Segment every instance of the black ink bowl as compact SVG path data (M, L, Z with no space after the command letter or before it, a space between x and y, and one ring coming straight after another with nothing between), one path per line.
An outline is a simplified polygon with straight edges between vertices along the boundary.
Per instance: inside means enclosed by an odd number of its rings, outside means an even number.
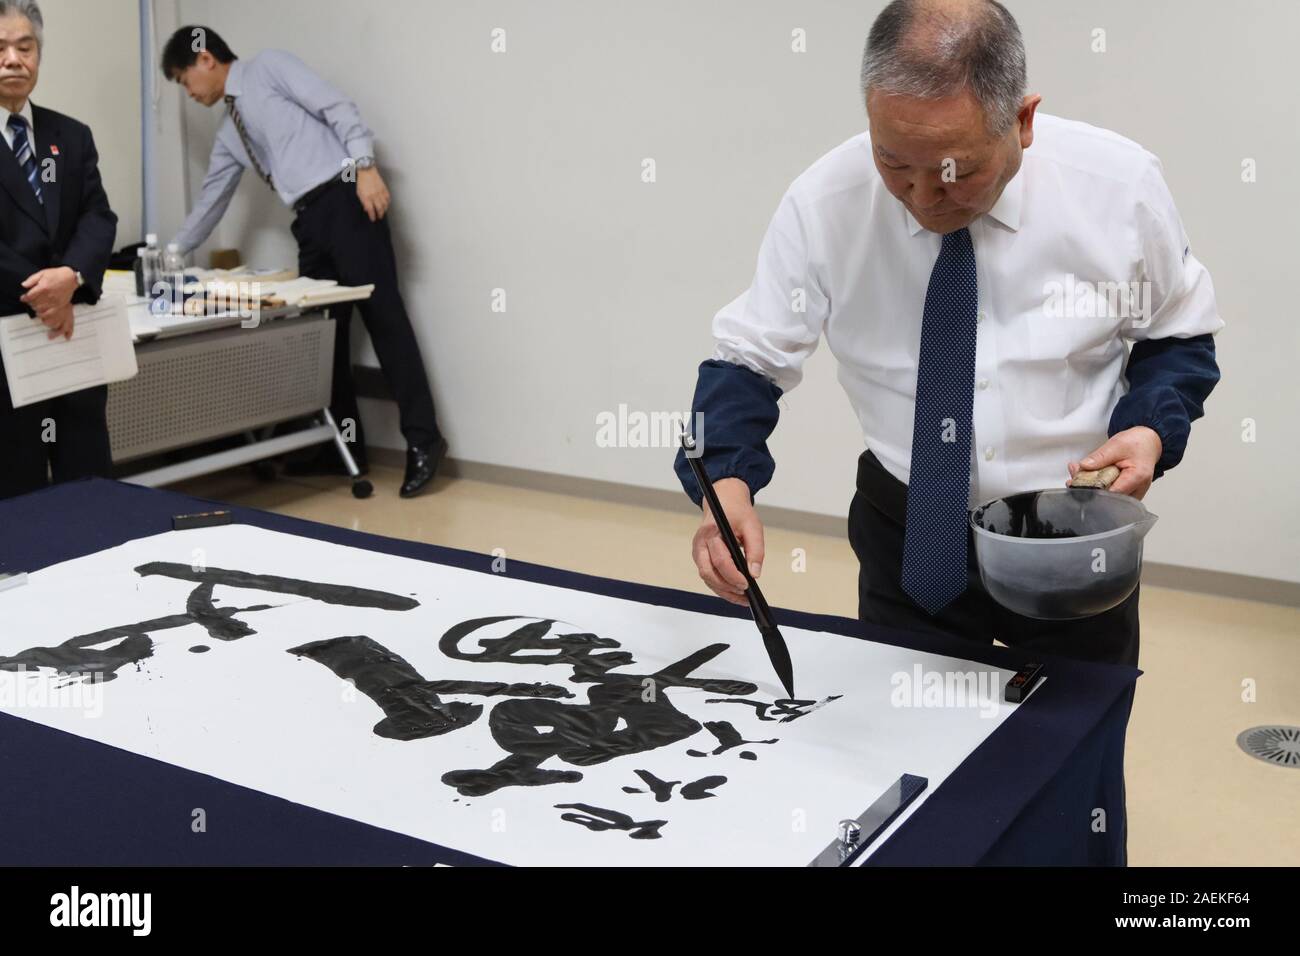
M1143 538L1158 519L1137 499L1103 490L1065 487L1023 493L989 501L970 513L978 565L985 588L998 603L1019 614L1041 620L1069 620L1091 616L1115 607L1132 593L1140 578Z

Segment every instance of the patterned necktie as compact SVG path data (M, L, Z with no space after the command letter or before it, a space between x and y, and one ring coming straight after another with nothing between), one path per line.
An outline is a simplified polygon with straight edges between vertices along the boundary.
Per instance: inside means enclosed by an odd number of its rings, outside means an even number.
M978 306L976 261L969 229L964 228L943 236L941 249L930 277L925 300L920 346L902 574L902 589L933 616L963 592L967 583L967 522L972 439L972 416Z
M242 117L235 103L236 97L227 94L224 99L235 127L238 133L255 171L269 186L274 189L271 175L262 168L251 145Z
M38 201L43 204L37 165L27 130L27 122L21 114L10 114L7 125L12 132L12 146L15 157L19 165L23 170L29 183Z

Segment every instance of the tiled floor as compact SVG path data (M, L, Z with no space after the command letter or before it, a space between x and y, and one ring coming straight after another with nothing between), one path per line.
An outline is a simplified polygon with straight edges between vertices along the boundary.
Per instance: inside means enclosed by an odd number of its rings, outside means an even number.
M1300 610L1146 586L1142 598L1142 668L1128 740L1127 783L1130 824L1129 854L1132 865L1300 865L1300 769L1275 768L1244 755L1235 744L1237 734L1248 727L1271 723L1300 725ZM609 577L703 591L687 552L697 520L690 515L466 480L438 479L432 491L410 501L397 498L398 471L374 468L375 496L362 502L351 497L346 481L321 478L260 483L243 469L188 482L175 490L368 532L489 553L502 547L510 558ZM856 562L845 539L769 528L762 588L772 605L849 616L856 614ZM794 571L789 557L796 548L804 549L805 570ZM1252 682L1254 702L1242 700Z

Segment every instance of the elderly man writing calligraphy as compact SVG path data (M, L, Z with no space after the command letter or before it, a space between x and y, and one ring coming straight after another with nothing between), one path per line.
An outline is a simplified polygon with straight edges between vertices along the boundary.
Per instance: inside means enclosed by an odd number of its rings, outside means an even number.
M1079 620L1050 623L1021 616L997 605L980 584L967 522L968 508L991 498L1067 483L1080 469L1119 468L1111 491L1139 497L1183 456L1191 425L1218 379L1213 336L1222 326L1208 272L1193 254L1157 159L1139 145L1105 129L1038 113L1041 96L1026 93L1025 51L1011 13L992 0L894 0L872 24L861 73L869 128L819 159L787 189L763 241L752 287L715 316L715 356L700 367L693 409L704 416L703 463L756 577L763 561L763 530L751 501L775 471L765 443L778 421L778 398L799 382L803 363L825 335L866 438L848 523L850 540L860 562L860 618L871 623L1016 645L1063 656L1137 664L1139 591L1109 611ZM706 508L692 551L702 579L719 595L742 605L744 585ZM680 455L676 471L697 504L701 495ZM1104 293L1116 286L1140 291L1131 304Z

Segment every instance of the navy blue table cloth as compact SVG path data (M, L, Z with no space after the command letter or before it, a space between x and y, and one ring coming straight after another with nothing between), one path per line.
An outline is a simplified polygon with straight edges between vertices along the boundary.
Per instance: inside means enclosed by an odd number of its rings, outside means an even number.
M0 714L0 865L412 865L493 863L462 852L320 811L5 714ZM868 860L868 865L1121 865L1126 862L1123 775L1124 737L1138 670L1050 658L1046 682L939 786L900 829ZM216 503L179 494L95 479L69 483L0 503L0 571L30 571L171 529L172 515L212 510ZM251 509L227 505L240 523L343 545L491 574L492 556L366 534ZM955 656L1013 671L1028 659L1021 651L875 627L851 619L778 610L780 624ZM584 575L511 560L508 574L524 580L704 613L744 618L748 612L714 597ZM207 810L207 832L191 831L191 811L198 806ZM0 628L5 624L0 591Z

